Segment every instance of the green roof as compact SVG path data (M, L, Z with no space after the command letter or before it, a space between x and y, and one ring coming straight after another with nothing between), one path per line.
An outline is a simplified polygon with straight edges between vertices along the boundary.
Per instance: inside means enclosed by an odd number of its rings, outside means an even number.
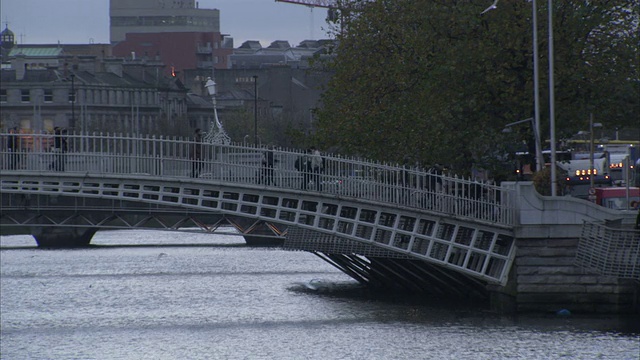
M11 50L8 56L10 57L14 57L18 55L23 55L26 57L55 57L59 56L62 52L62 48L56 47L18 47L20 48L15 48Z

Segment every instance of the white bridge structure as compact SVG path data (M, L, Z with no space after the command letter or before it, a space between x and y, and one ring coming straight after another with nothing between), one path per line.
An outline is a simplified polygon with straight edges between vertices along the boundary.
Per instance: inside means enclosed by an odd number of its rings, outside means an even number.
M362 283L466 296L473 295L487 296L487 284L505 285L515 257L516 228L519 223L515 187L501 187L488 183L431 173L423 170L323 153L322 171L296 169L296 160L307 155L295 150L255 148L247 145L196 143L186 138L129 136L120 134L67 134L56 142L54 135L19 135L3 133L0 137L2 148L0 156L2 204L0 219L3 234L31 233L41 247L88 246L94 233L102 229L162 229L170 231L239 233L251 244L279 244L288 249L312 252ZM262 160L268 150L273 152L274 168L264 165ZM192 157L195 146L201 147L199 159ZM54 148L66 141L66 149Z

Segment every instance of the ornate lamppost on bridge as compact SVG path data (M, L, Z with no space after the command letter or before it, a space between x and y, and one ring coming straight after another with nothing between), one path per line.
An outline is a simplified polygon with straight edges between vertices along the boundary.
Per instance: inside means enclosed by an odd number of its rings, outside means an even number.
M214 109L214 119L210 123L209 129L203 138L204 142L215 144L230 144L231 140L227 134L218 118L217 112L216 95L216 83L210 76L205 83L206 90L212 98L213 105Z
M71 112L72 110L71 119L71 127L75 132L75 102L76 98L75 89L75 74L71 74L70 76L71 80L71 93L70 97L71 101Z
M254 87L254 145L257 149L258 144L257 125L257 103L258 99L257 86L257 81L258 77L257 75L253 75Z

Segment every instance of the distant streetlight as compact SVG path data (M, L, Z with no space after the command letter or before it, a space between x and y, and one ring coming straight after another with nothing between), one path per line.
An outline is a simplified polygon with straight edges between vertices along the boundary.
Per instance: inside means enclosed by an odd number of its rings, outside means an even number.
M534 112L533 127L534 135L538 137L536 141L536 171L540 171L543 167L544 163L540 141L540 122L539 99L539 68L538 64L539 60L538 51L537 16L537 7L536 0L532 0L532 24L533 42L532 46L533 50L533 60L534 100ZM553 114L553 102L550 106L551 112L551 141L552 139L551 151L552 163L555 164L555 146L554 144L555 138ZM549 72L551 81L553 74L552 63L553 49L552 44L551 23L549 23L549 50L550 58L549 62L551 67ZM498 0L493 0L495 1L480 14L483 14L492 10L497 9ZM551 11L552 1L549 0L549 21L551 21ZM555 179L555 167L552 167L551 173L552 179ZM554 184L557 180L552 180L552 188L554 188ZM553 95L553 90L551 90L551 99ZM550 83L550 89L554 86ZM552 190L553 194L556 192Z
M517 125L529 122L531 126L534 136L535 147L536 155L535 153L536 165L536 170L539 170L541 168L540 166L544 161L541 150L541 142L537 126L537 121L533 118L526 118L528 119L521 120L507 124L506 124L504 130L503 128L503 133L511 132L511 127Z
M595 175L594 162L594 127L602 127L602 123L594 123L593 120L593 113L591 113L590 116L590 131L589 129L590 135L590 187L594 189L595 183L595 178L594 180Z
M258 77L257 75L253 75L254 87L254 144L256 148L258 146L257 127L257 102L258 98L257 87L257 81Z
M75 76L76 75L72 74L70 75L71 81L71 108L72 112L71 121L71 126L75 132L75 88L74 84L75 80Z
M549 97L550 119L550 139L551 161L551 196L557 196L557 181L556 158L556 145L555 122L555 104L554 81L554 59L553 36L553 10L552 12L553 4L553 0L548 0L548 41L549 83Z
M539 84L539 67L538 63L539 59L538 50L537 17L537 9L536 0L532 0L533 40L533 48L534 94L534 133L538 135L538 139L536 145L536 171L541 171L544 166L544 160L539 136L540 132Z

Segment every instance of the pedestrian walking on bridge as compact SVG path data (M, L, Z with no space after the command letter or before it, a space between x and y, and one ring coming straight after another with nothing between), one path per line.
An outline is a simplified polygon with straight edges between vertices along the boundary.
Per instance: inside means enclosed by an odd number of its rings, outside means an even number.
M192 161L192 165L191 178L197 178L202 170L202 136L201 129L197 128L194 133L194 138L192 146L190 153L190 157Z
M7 145L7 149L9 153L9 164L8 168L11 170L17 169L18 163L18 152L20 149L19 143L19 139L17 133L17 128L14 127L9 130L9 133Z
M65 154L68 150L67 146L66 131L59 127L54 127L54 146L53 150L54 154L54 161L50 164L49 169L56 171L65 171Z

